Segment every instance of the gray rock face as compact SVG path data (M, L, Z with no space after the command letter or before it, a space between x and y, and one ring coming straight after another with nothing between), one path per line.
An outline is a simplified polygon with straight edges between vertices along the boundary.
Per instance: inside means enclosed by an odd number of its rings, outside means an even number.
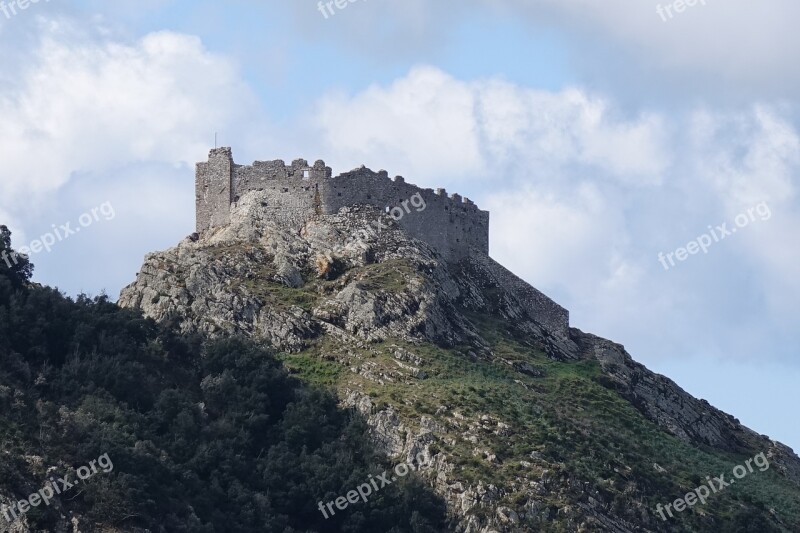
M325 338L338 347L330 357L342 363L358 378L377 384L402 383L411 387L429 378L426 357L406 347L427 342L446 347L461 346L469 361L492 361L517 373L519 386L529 388L521 379L545 380L548 370L495 353L469 316L495 317L553 362L598 362L606 383L661 429L694 446L739 453L766 452L771 464L793 484L800 486L800 460L790 449L740 425L736 419L689 395L673 382L635 362L622 346L567 326L564 310L479 251L456 263L446 261L428 244L410 237L392 219L373 207L346 207L333 214L319 214L296 226L279 225L264 207L264 193L251 192L232 205L228 225L185 240L170 250L149 254L134 283L122 290L119 305L138 308L153 319L173 322L183 331L212 335L243 334L258 338L284 352L298 352ZM458 519L458 531L479 533L543 530L556 518L571 531L651 531L616 515L605 496L531 450L519 464L522 470L513 480L467 483L459 476L453 457L440 452L436 443L465 443L474 459L493 466L498 456L486 437L508 439L521 429L511 420L488 413L478 417L461 414L459 406L441 405L434 414L408 417L401 404L385 405L355 386L342 394L343 404L361 411L368 421L377 444L390 457L413 464L420 457L426 459L421 471ZM371 360L370 345L386 340L393 344L385 367ZM654 523L641 501L633 509L646 525ZM576 502L556 509L552 501ZM373 232L362 231L366 227L381 228Z
M322 332L334 330L369 341L397 338L409 340L423 339L448 345L467 342L482 344L472 327L455 310L456 305L482 312L496 311L543 341L564 348L574 349L566 338L566 323L550 324L551 316L539 312L517 293L517 286L507 287L501 282L513 275L478 251L459 265L458 277L431 247L407 236L391 218L372 207L343 208L336 215L318 215L297 230L276 224L261 205L263 193L257 192L246 195L230 212L230 224L199 239L188 238L172 249L148 255L135 283L123 289L119 301L121 306L141 308L145 314L158 320L176 318L184 332L200 332L212 335L237 333L259 335L281 350L298 351ZM264 285L292 288L307 287L307 301L280 301L258 289ZM374 235L360 230L376 226L380 228ZM500 304L494 305L499 290ZM387 283L390 290L381 289Z

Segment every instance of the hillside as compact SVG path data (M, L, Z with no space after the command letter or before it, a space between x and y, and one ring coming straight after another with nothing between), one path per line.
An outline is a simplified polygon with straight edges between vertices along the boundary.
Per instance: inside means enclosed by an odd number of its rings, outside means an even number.
M303 384L286 373L272 352L240 338L211 341L197 335L181 337L167 324L158 325L136 311L122 309L105 298L70 300L55 290L30 284L31 266L24 260L12 270L0 263L0 531L17 533L168 532L266 532L343 531L368 533L378 531L434 533L447 527L444 504L413 473L349 511L327 518L318 510L318 502L333 499L359 486L370 476L392 467L370 442L364 420L339 406L332 394ZM0 253L13 253L7 228L0 226Z
M312 216L298 231L276 224L265 212L266 198L253 191L232 207L229 226L188 238L172 249L148 255L136 281L122 292L119 304L177 328L183 335L244 336L277 350L287 369L306 384L323 387L337 395L342 407L353 407L365 417L378 448L397 463L423 455L428 466L420 469L421 478L445 501L456 530L471 533L497 531L680 531L783 532L800 530L800 459L788 448L746 428L733 417L686 393L671 381L636 363L621 345L560 324L531 301L545 297L485 255L475 254L457 263L443 261L435 249L408 236L390 217L370 206L344 208L335 214ZM721 475L750 460L751 472L684 511L661 516L657 510ZM359 230L378 220L385 229L371 236ZM768 463L768 468L752 468L754 456Z

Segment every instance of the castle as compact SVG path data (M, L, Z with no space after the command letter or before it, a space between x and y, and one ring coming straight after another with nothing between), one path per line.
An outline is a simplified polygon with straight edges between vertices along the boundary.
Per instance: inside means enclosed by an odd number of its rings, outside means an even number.
M299 225L315 214L335 214L340 208L358 205L372 205L386 212L405 203L407 215L394 219L408 234L427 243L439 251L446 260L456 261L466 256L472 247L486 256L489 251L489 212L480 210L472 201L457 194L448 196L444 189L423 189L408 183L400 176L390 179L386 171L375 172L364 167L332 177L332 169L319 159L312 167L306 160L299 159L287 166L282 160L268 161L256 161L251 165L239 165L233 162L231 147L212 149L207 162L198 163L196 169L196 218L197 232L201 233L209 229L228 225L231 206L249 191L264 191L267 196L265 207L277 221L291 225ZM420 195L426 204L424 210L408 210L408 200L415 195Z
M375 172L364 167L332 177L332 169L319 159L312 167L306 160L298 159L288 166L281 160L255 162L251 165L239 165L233 162L231 147L211 149L207 162L198 163L196 169L196 233L226 226L230 223L231 207L250 191L262 191L266 197L261 203L271 219L292 227L299 227L316 214L336 214L340 208L358 205L371 205L387 212L405 205L407 215L394 218L408 234L427 243L437 250L446 261L455 263L468 256L486 272L491 272L489 283L497 283L510 288L531 316L559 336L567 337L569 328L569 312L489 257L489 212L480 210L472 201L457 194L448 196L444 189L423 189L408 183L400 176L390 179L386 171ZM408 210L408 201L417 195L424 200L424 210Z

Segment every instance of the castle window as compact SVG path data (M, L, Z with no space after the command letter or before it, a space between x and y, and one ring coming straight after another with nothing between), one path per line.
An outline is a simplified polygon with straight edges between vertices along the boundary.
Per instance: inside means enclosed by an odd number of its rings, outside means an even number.
M284 188L283 187L282 192L285 193L289 192L289 189L288 188Z
M303 173L303 178L306 179L310 178L310 171L308 170L304 170Z
M340 192L336 195L339 197L343 196L342 195L342 193Z

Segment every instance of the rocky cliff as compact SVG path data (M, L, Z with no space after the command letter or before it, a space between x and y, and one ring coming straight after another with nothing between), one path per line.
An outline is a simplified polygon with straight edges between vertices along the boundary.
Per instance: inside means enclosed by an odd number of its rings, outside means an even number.
M258 339L280 351L285 365L302 378L334 388L343 404L363 412L383 450L398 461L411 461L421 452L429 460L421 475L446 499L459 531L795 531L800 530L800 459L788 448L742 426L735 418L686 393L671 381L636 363L622 346L572 328L554 326L557 309L535 304L540 293L479 252L457 263L444 262L434 249L406 235L391 218L371 207L342 208L337 214L315 216L297 231L276 225L264 216L260 192L252 192L232 208L230 226L187 238L169 251L148 254L135 282L122 291L119 303L162 321L170 321L186 333L199 332L213 336L240 334ZM655 511L656 504L673 502L704 481L763 451L771 468L753 473L734 488L715 494L713 500L664 521ZM383 229L372 235L359 230L377 225Z

